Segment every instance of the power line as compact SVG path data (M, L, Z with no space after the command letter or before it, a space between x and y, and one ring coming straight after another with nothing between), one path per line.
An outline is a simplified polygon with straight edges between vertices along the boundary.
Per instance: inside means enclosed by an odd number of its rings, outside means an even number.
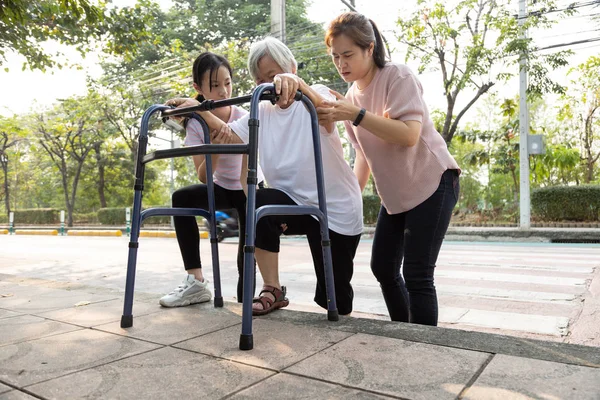
M540 51L555 48L557 48L581 44L593 42L600 41L600 37L595 37L597 38L591 38L574 41L565 43L552 45L535 49L534 51Z

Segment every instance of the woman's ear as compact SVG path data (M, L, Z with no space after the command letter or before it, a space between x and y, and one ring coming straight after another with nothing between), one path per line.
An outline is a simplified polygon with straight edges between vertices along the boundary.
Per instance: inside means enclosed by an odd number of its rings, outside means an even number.
M193 86L195 90L196 90L198 94L202 95L202 93L201 89L199 85L195 83L193 83Z
M373 56L374 48L374 42L371 42L369 46L368 53L369 57L372 57Z

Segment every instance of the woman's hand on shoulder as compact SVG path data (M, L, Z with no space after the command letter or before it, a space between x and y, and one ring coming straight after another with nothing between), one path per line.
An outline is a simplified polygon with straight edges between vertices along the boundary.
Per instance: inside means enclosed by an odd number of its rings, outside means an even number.
M319 120L319 124L324 126L339 121L354 121L361 109L347 101L344 96L333 90L329 91L336 97L336 101L323 100L317 110Z

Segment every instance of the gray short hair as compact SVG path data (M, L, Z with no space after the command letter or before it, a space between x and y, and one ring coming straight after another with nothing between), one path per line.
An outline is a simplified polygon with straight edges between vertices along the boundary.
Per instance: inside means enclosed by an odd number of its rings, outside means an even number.
M253 79L256 80L258 75L258 63L264 56L268 55L281 67L284 72L291 73L297 68L297 62L289 48L279 40L273 37L268 37L252 44L249 51L248 64L248 69Z

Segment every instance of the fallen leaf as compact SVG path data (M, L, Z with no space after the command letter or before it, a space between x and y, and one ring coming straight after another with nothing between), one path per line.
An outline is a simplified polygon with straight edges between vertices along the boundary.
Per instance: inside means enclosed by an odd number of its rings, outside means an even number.
M77 303L76 302L75 307L85 306L91 304L91 302L89 301L81 301Z
M12 293L9 293L5 294L0 294L0 297L4 298L7 297L12 297L13 295Z

